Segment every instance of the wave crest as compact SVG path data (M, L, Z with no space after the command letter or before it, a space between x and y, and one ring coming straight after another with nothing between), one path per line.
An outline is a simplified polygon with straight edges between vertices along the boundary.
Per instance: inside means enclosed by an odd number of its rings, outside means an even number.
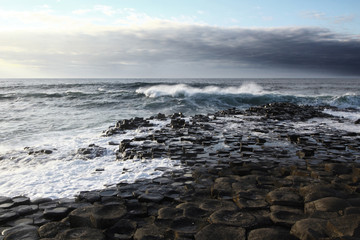
M141 87L136 90L136 93L143 94L148 97L153 98L164 96L180 97L182 96L186 97L198 94L216 94L220 95L229 94L245 94L260 95L265 93L262 87L255 83L250 82L248 83L244 83L238 87L228 87L208 86L203 88L195 87L190 86L185 84L167 85L163 84L146 87Z

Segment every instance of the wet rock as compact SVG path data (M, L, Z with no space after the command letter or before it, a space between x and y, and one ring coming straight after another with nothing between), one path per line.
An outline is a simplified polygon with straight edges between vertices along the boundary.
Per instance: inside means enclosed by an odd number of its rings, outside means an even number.
M93 225L90 219L94 206L89 206L87 207L81 207L74 210L69 214L69 221L72 228L81 227L93 227Z
M2 224L15 219L19 216L18 215L16 212L9 210L0 210L0 224Z
M113 205L106 205L98 207L95 208L92 213L90 218L93 225L97 228L98 228L102 229L107 228L113 225L123 217L124 217L127 212L126 207L120 204L115 204Z
M14 206L23 205L29 205L30 203L30 198L22 196L20 196L12 198L12 200L14 204Z
M8 197L0 196L0 205L5 203L9 203L12 202L12 199Z
M349 215L347 216L343 216L336 218L331 219L327 222L327 226L328 234L331 237L340 237L345 236L356 237L360 237L360 215Z
M38 228L34 226L26 225L21 225L11 228L7 229L3 231L3 235L5 236L4 240L37 240L39 239Z
M350 207L350 205L346 200L334 197L327 197L325 198L319 199L312 202L309 202L305 204L305 213L310 215L315 213L316 212L338 212L345 209L345 208Z
M145 226L137 229L134 235L134 240L139 240L156 239L162 239L164 238L164 234L163 231L160 230L160 228L154 225L148 225L150 226Z
M93 159L97 157L100 157L106 154L107 153L107 149L93 144L91 144L86 148L82 148L78 149L77 153L80 155L84 156L87 159Z
M252 189L244 192L240 192L235 195L233 199L233 200L240 209L248 208L249 209L262 209L267 207L268 205L269 204L265 201L266 191L264 191L256 189Z
M41 226L38 230L38 231L40 238L53 238L59 233L64 230L68 228L68 227L65 223L59 222L51 222Z
M211 223L228 225L246 228L252 227L256 225L257 224L257 220L253 214L246 212L237 212L226 210L219 210L215 212L208 218Z
M308 240L324 238L328 237L327 233L327 229L326 227L327 221L322 219L312 218L306 218L308 219L303 219L296 222L292 227L290 233L295 236L301 240Z
M190 218L184 217L180 217L175 219L174 219L170 227L175 233L175 235L182 236L191 236L195 235L198 230L203 226L200 225L202 225L198 220Z
M317 200L322 198L329 197L343 197L347 196L345 194L330 187L330 186L318 184L312 184L307 186L300 188L300 193L304 198L304 203L309 202Z
M277 227L270 227L268 228L262 228L251 230L249 234L247 239L250 240L262 240L266 239L287 240L296 240L297 238L291 235L289 230L285 228Z
M360 119L359 119L355 121L354 124L360 124Z
M138 199L140 200L138 201L145 202L157 202L157 203L162 201L164 198L165 197L161 194L157 193L145 193L141 195L140 195Z
M236 227L223 225L219 224L210 224L205 227L198 232L195 236L195 240L217 240L224 239L241 240L245 240L246 238L246 230L243 228Z
M137 226L136 222L130 220L124 219L123 219L119 221L114 225L108 229L106 231L106 235L111 238L120 239L132 239L133 236Z
M101 230L96 229L92 228L71 228L73 229L66 230L57 235L56 238L58 240L104 240L106 239L104 235Z
M305 218L306 217L303 212L303 211L297 208L282 206L273 205L272 207L271 205L271 212L270 217L273 223L277 225L285 226L286 227L290 227L298 221Z
M282 187L284 188L279 188L275 190L270 192L266 195L266 199L269 204L274 205L280 205L289 206L300 207L304 204L303 203L301 196L294 191L294 189L290 188Z
M58 208L49 209L45 209L44 214L44 218L49 220L56 221L60 220L66 217L70 211L70 209L66 207L56 207Z
M164 220L174 219L183 215L183 209L177 208L166 207L159 209L158 214L158 219L166 219Z

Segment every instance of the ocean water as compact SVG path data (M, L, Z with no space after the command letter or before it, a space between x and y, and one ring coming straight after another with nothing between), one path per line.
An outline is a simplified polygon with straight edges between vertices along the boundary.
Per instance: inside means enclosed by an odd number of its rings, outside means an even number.
M32 197L70 197L82 190L100 189L121 182L131 182L140 178L153 178L159 176L164 172L156 170L160 167L168 169L181 168L181 164L167 159L142 160L122 162L114 160L117 146L108 145L109 141L119 142L123 139L143 134L137 131L129 131L125 134L113 137L102 137L102 132L119 120L135 117L148 117L161 113L170 114L176 112L181 112L188 116L201 113L206 114L233 107L241 109L273 102L290 102L299 104L335 106L339 109L327 108L326 113L345 118L343 123L333 123L334 127L351 131L360 131L360 127L352 123L360 117L360 79L0 79L0 195L8 196L25 195ZM89 145L94 144L106 148L104 156L86 160L76 151ZM28 154L30 150L51 150L53 154ZM163 122L154 122L157 128L161 128ZM105 171L96 171L101 168Z

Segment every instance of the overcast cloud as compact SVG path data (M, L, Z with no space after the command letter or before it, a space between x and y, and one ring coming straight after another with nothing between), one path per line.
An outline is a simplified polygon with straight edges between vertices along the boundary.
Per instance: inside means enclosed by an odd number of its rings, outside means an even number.
M230 28L195 25L165 25L149 28L129 28L125 27L109 31L100 31L89 33L68 33L12 32L6 32L0 35L0 62L28 70L23 72L30 74L42 73L46 77L145 77L179 76L184 77L212 77L214 73L227 77L249 77L240 75L252 69L277 71L301 71L305 73L317 73L325 75L360 76L360 39L353 36L341 36L326 29L318 28L283 28L261 29Z

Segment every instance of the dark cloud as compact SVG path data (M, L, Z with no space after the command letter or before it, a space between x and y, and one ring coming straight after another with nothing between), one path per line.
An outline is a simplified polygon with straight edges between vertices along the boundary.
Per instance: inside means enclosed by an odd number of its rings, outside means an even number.
M82 73L105 74L117 76L121 73L133 74L136 78L136 73L153 74L156 78L156 73L167 67L176 74L186 68L195 69L197 64L202 71L224 68L228 71L249 70L261 71L265 69L278 69L317 72L329 75L339 75L360 76L360 40L349 36L341 36L326 29L314 28L284 28L262 29L223 28L204 26L166 26L148 29L135 29L124 28L117 31L99 32L92 34L80 34L76 33L64 35L45 33L31 33L7 34L0 36L0 44L6 47L0 48L0 55L2 59L12 62L32 65L44 71L52 72L57 71L67 71L79 77ZM21 49L14 52L10 49ZM8 51L6 46L10 47Z

